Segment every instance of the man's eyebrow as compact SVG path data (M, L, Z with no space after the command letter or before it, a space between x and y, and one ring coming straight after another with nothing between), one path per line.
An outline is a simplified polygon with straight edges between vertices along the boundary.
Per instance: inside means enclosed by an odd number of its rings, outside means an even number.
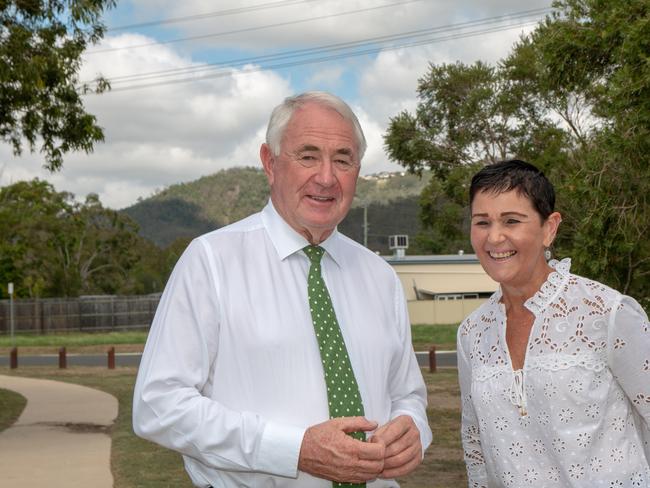
M299 148L299 151L322 151L320 150L322 149L317 146L309 144L305 144ZM350 148L344 147L340 148L335 151L336 154L343 154L352 156L354 151Z
M308 144L306 144L299 148L299 152L306 151L321 151L319 150L321 149L316 146Z

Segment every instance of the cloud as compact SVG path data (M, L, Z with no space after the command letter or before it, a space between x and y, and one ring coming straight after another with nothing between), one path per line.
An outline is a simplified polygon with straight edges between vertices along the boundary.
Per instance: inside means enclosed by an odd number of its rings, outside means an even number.
M8 151L0 152L0 165L4 164L2 183L38 177L52 181L58 190L73 191L80 199L90 192L98 193L102 202L118 209L132 203L140 196L147 196L157 189L181 181L189 181L231 166L258 164L259 132L266 125L271 109L291 92L288 82L274 72L254 72L255 66L246 66L240 69L231 69L226 76L197 83L157 86L139 90L108 92L99 96L87 96L85 102L87 110L97 116L99 124L105 128L106 143L96 145L93 154L75 153L66 158L62 172L51 175L41 169L39 155L27 154L21 158L13 158ZM154 71L192 66L192 62L164 46L156 46L144 52L117 51L89 57L79 77L84 80L91 79L98 73L112 72L118 75L133 72L138 68ZM147 40L141 36L127 34L106 38L100 47L117 47L129 42Z
M291 7L250 10L244 15L206 16L204 20L139 28L128 31L110 31L101 44L86 54L80 79L89 82L100 73L112 79L113 91L97 96L86 96L85 105L105 130L106 142L97 146L92 154L77 153L66 157L61 173L50 174L41 168L42 160L38 153L15 158L7 145L0 145L0 184L36 177L51 180L58 190L72 191L80 198L91 192L98 194L104 204L119 209L168 185L197 178L231 166L259 165L258 153L270 112L287 95L306 89L327 89L343 96L357 110L369 143L362 173L403 169L388 161L383 149L383 136L391 116L416 107L417 80L428 70L428 63L485 60L493 62L505 55L519 34L520 28L474 38L450 40L318 64L289 67L280 71L259 71L259 64L223 68L217 72L197 71L193 77L209 75L213 77L186 83L160 84L178 70L200 70L205 62L262 55L287 50L340 43L455 23L550 5L550 1L532 0L524 6L516 0L471 1L467 0L419 0L351 15L331 17L334 13L398 3L398 0L337 0L329 1L295 1ZM239 0L224 0L217 3L206 0L124 0L108 15L108 26L242 8ZM237 34L209 37L187 43L151 44L163 40L251 28L285 22L283 27L250 30ZM140 73L154 73L145 88L133 89L134 78L124 78ZM322 20L288 24L295 20L321 16ZM148 44L147 48L123 49L129 46Z

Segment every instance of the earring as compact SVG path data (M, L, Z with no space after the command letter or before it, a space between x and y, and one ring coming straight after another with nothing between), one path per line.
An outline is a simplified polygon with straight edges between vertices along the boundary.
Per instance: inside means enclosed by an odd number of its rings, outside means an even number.
M552 256L552 254L551 249L547 247L544 252L544 256L547 262L551 260Z

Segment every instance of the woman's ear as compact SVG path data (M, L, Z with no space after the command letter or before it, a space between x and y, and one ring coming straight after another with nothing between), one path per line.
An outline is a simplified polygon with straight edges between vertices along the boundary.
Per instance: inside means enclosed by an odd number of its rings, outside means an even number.
M544 243L543 241L545 247L550 247L555 239L560 224L562 220L560 212L552 212L547 218L543 224L545 228L544 237Z

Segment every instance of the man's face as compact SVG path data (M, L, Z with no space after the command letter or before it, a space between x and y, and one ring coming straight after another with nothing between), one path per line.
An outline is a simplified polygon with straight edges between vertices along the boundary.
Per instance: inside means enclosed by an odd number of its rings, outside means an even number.
M267 145L263 143L260 154L271 188L271 198L276 209L288 224L315 245L327 238L347 213L354 197L360 166L357 144L352 124L334 110L311 103L295 110L286 128L281 142L279 155L275 157Z

